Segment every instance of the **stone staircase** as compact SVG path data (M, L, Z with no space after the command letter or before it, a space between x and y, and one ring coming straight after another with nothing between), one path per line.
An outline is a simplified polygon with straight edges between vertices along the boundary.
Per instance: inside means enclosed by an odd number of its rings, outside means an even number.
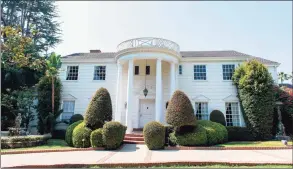
M124 139L124 143L127 144L145 144L144 141L143 134L141 133L133 133L131 134L126 134Z

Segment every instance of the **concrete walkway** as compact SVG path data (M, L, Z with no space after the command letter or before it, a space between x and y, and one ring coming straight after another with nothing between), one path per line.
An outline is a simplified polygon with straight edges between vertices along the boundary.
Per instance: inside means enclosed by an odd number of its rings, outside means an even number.
M41 153L21 154L1 155L1 167L8 167L30 165L44 165L67 164L94 164L117 163L141 163L172 162L180 162L184 161L193 162L227 162L250 163L292 163L292 150L165 150L149 151L147 147L144 145L126 144L121 150L113 151L105 151L101 150L93 151L59 152Z

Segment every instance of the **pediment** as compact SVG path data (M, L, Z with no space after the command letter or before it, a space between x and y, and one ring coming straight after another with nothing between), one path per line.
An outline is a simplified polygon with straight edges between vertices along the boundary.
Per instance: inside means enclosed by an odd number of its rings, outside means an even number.
M203 95L200 95L193 97L192 100L197 101L208 102L210 99L207 97Z
M66 94L62 96L62 99L65 100L74 100L78 99L74 96L70 94Z
M230 95L229 95L223 98L223 101L228 102L236 102L234 101L238 102L239 100L237 96L237 95L232 94Z

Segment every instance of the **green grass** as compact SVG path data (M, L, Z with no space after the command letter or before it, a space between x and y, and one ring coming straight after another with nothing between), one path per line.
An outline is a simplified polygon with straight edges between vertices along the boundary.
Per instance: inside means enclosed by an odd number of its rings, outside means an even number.
M224 147L285 147L285 145L283 145L281 141L239 141L235 142L230 142L222 144L217 145L215 146ZM289 144L287 145L292 145L292 141L291 141L287 143Z
M74 147L69 147L65 141L61 139L51 139L49 140L48 140L46 145L44 145L33 147L23 148L7 149L1 149L1 152L8 152L24 150L46 150L63 149L67 149L72 148Z
M234 165L200 165L196 166L180 165L166 166L163 165L159 166L155 166L151 167L139 166L134 168L291 168L293 167L290 165L258 165L252 166L236 165L232 166ZM106 168L108 167L91 166L88 168ZM116 168L132 168L134 167L113 167ZM111 168L113 168L112 166Z

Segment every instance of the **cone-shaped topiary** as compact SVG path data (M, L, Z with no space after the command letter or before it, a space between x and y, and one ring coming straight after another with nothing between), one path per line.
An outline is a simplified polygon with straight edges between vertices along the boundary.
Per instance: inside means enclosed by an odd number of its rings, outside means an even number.
M72 147L73 145L72 137L73 131L77 125L78 125L84 121L82 120L75 122L67 127L65 136L65 140L68 145Z
M224 126L226 126L226 123L225 118L222 112L218 110L213 110L210 115L210 121L216 122L222 124Z
M105 122L113 120L112 119L112 107L111 98L109 93L107 89L103 88L99 88L101 89L97 90L90 103L85 114L85 119L84 119L86 126L94 130L95 129L102 128Z
M196 119L194 115L194 110L191 103L189 99L184 92L178 90L176 91L175 91L170 101L167 109L166 118L167 123L173 126L178 127L186 125L191 125L195 124L195 121Z
M85 148L90 147L90 137L92 130L86 127L84 122L83 122L79 124L74 128L73 132L72 137L73 146L77 148Z
M150 150L160 149L164 148L165 142L165 126L160 123L156 121L153 121L146 124L143 129L143 134L145 142L147 146Z

